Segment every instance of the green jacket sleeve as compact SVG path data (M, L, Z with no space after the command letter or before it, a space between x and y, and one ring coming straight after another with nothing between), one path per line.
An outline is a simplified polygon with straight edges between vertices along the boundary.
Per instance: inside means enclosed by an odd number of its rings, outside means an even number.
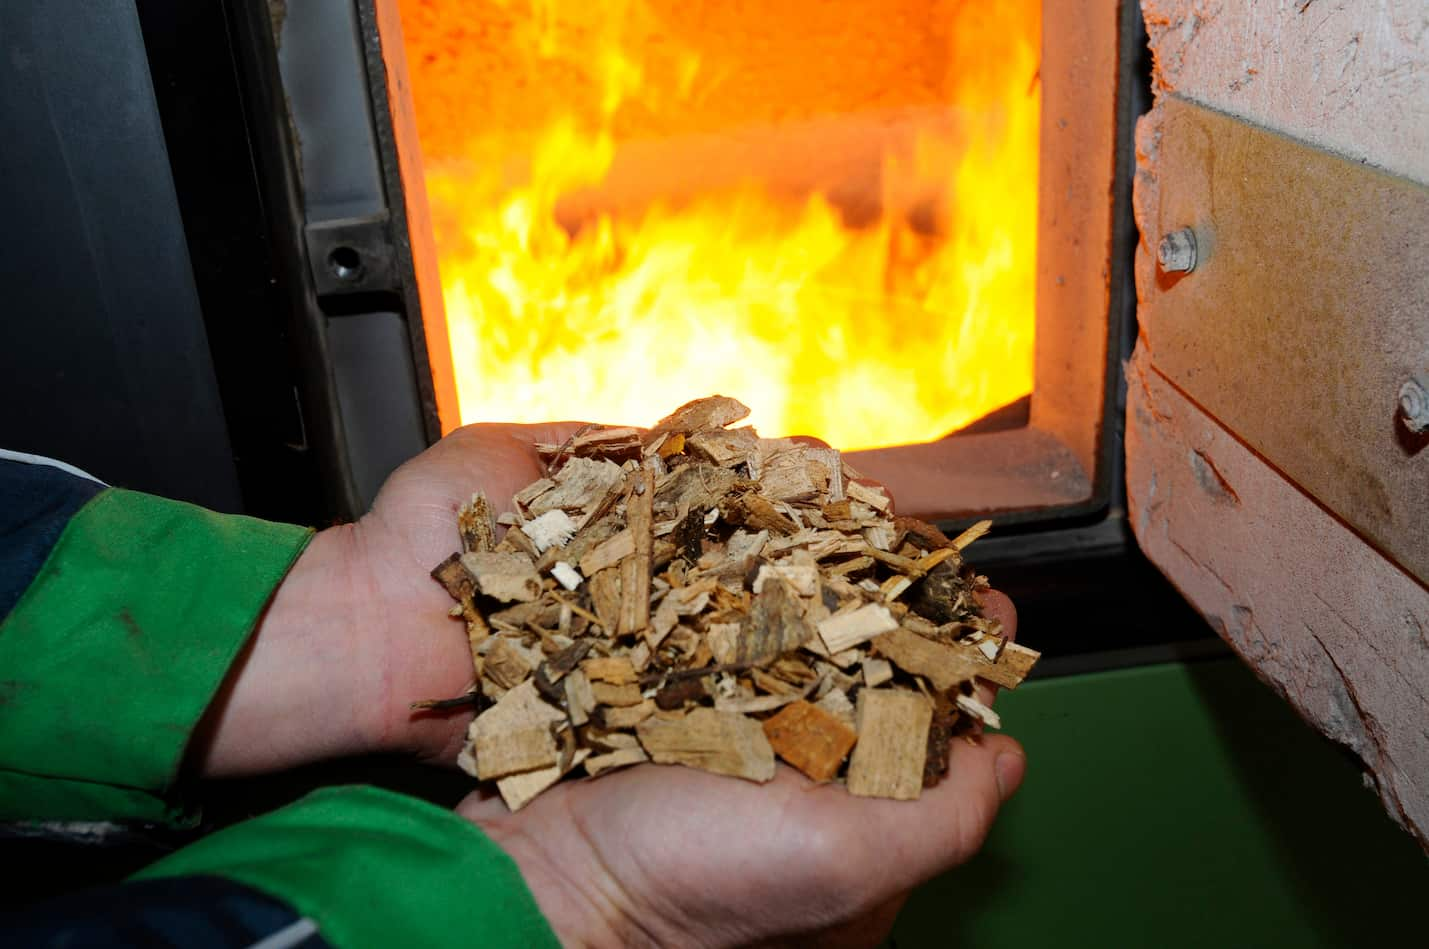
M324 788L290 806L210 835L144 870L138 878L200 874L222 875L280 899L317 923L325 938L343 949L408 945L437 947L452 946L534 947L559 945L511 859L475 827L453 813L410 797L366 787Z
M67 524L32 583L0 626L0 819L180 821L184 815L173 797L181 763L192 733L244 645L272 592L311 537L310 529L215 513L192 505L111 488L91 499Z

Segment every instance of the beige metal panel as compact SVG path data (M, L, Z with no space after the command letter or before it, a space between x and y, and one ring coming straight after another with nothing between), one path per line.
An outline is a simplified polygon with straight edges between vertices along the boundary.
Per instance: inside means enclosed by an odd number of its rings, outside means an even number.
M1414 436L1398 415L1399 390L1407 380L1429 374L1429 189L1172 97L1161 100L1155 120L1156 201L1142 209L1143 248L1155 248L1163 236L1192 227L1200 258L1190 274L1169 273L1144 262L1139 271L1143 334L1159 371L1280 470L1423 580L1429 578L1429 435Z
M1141 547L1244 659L1319 729L1363 759L1389 812L1429 848L1429 614L1429 590L1366 545L1348 528L1277 474L1157 373L1143 348L1130 365L1126 438L1130 517Z
M1429 184L1429 96L1424 93L1424 75L1429 69L1429 5L1422 0L1143 0L1142 5L1156 62L1159 88Z

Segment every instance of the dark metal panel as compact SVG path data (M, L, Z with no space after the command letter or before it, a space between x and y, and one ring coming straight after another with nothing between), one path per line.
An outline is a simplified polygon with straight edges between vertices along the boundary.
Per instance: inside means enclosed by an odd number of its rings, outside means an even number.
M404 350L407 330L401 314L380 312L346 316L328 321L329 344L335 364L343 368L336 376L344 426L351 453L352 473L360 496L370 502L390 472L402 463L427 447L420 412L413 401L394 397L394 393L414 390L415 382L412 362L392 356Z
M234 511L241 501L135 9L129 0L10 0L0 6L0 120L9 131L0 154L0 213L8 224L0 267L7 302L0 376L0 444L62 457L112 482Z
M1172 97L1167 99L1158 150L1159 207L1151 245L1187 229L1194 233L1197 261L1177 260L1178 243L1170 240L1145 302L1147 339L1156 369L1269 461L1418 577L1429 581L1429 437L1411 434L1399 412L1400 389L1408 380L1429 372L1429 189Z

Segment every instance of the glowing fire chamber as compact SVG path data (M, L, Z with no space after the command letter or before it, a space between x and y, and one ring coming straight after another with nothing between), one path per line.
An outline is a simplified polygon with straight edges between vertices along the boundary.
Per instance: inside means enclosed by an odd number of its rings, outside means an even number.
M746 401L762 434L816 433L842 449L931 441L1031 390L1039 103L1040 2L941 0L579 2L575 0L402 0L403 23L463 420L538 421L565 417L646 424L682 401L717 392Z

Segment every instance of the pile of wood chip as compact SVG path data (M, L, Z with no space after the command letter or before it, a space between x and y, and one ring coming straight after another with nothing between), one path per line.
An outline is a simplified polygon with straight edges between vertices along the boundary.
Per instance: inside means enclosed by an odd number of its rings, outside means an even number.
M466 621L477 685L470 695L415 707L477 706L460 766L481 780L493 780L508 806L515 810L577 768L591 776L645 761L683 765L762 782L774 777L776 756L818 782L842 780L855 795L914 800L945 773L951 737L1000 722L973 694L978 678L1008 689L1020 683L1040 654L999 637L998 623L982 617L975 594L988 583L963 562L962 550L989 527L984 521L952 539L923 521L894 515L888 495L861 482L837 451L727 427L749 415L739 401L717 396L688 403L650 430L591 426L561 445L538 446L549 473L515 495L515 510L496 518L480 493L458 513L461 548L432 572L458 603L451 614ZM497 523L509 528L497 543Z

